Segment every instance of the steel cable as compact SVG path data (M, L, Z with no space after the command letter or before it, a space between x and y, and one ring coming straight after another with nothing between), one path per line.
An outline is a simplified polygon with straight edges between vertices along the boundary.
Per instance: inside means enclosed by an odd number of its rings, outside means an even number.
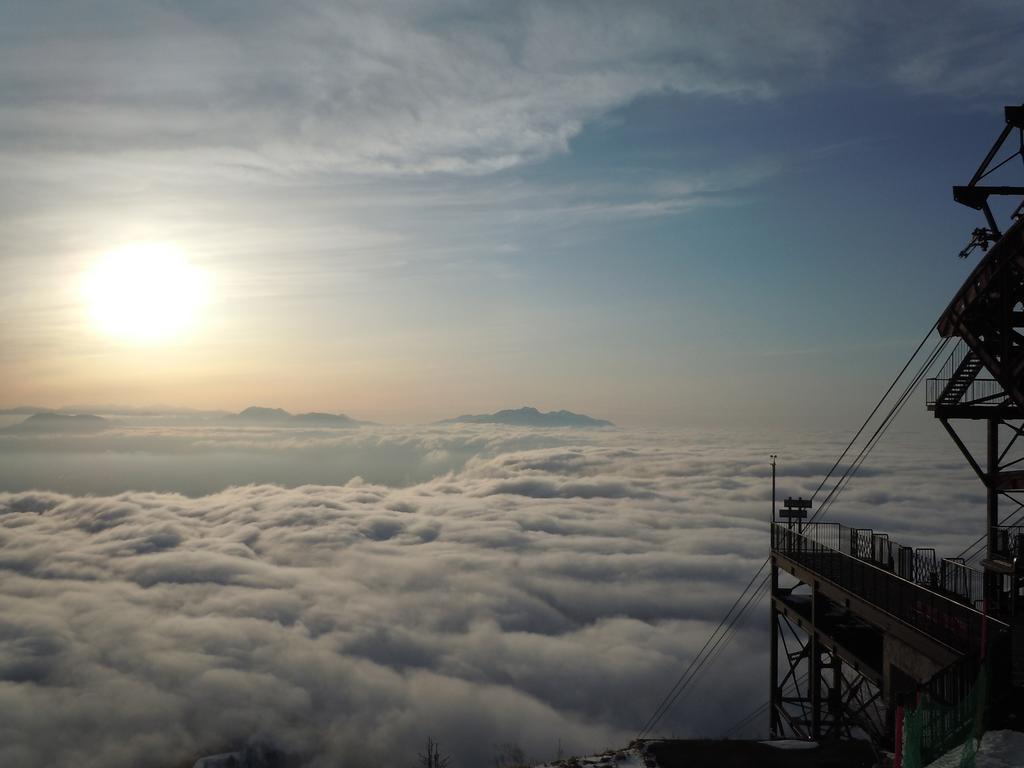
M698 652L655 709L637 735L638 740L650 733L703 669L710 665L724 649L723 641L727 643L726 637L755 599L759 602L761 591L767 583L768 577L764 577L754 592L737 612L737 608L768 564L767 558L757 570ZM829 493L822 507L812 516L811 521L824 515L827 509L842 490L898 414L945 346L949 339L940 339L938 343L871 437L868 442ZM929 339L937 324L933 324L853 437L816 490L812 500L823 487L881 407Z

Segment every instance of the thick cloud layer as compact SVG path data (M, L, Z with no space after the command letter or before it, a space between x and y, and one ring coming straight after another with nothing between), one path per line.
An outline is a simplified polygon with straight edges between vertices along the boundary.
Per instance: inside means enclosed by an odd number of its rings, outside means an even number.
M554 446L573 440L572 432L419 428L310 429L199 424L193 419L122 419L107 416L113 428L94 434L37 434L0 431L0 489L27 490L39 487L73 493L109 494L127 490L173 491L193 496L219 491L234 485L268 482L288 486L307 484L342 484L358 476L367 481L387 485L406 485L425 481L461 467L473 456L494 456L502 452Z
M383 485L356 478L343 485L247 485L197 497L141 491L87 497L41 490L0 493L0 711L5 712L0 765L106 766L177 765L197 755L261 739L319 766L407 765L428 733L462 766L490 765L494 744L515 742L536 758L621 745L630 739L765 555L769 484L765 458L772 448L784 456L778 491L811 496L844 436L767 438L713 433L538 431L476 427L412 430L371 430L336 436L338 441L407 440L421 456L458 447L468 458L427 480L407 485ZM953 554L981 528L980 493L944 443L920 434L895 441L865 468L831 517L870 524ZM717 735L765 697L766 665L763 615L750 616L709 679L666 720L664 733Z

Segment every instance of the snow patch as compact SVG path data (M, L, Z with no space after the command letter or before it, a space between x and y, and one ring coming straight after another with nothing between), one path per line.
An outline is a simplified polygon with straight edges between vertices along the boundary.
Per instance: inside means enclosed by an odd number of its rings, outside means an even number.
M806 749L814 749L819 746L816 741L796 740L784 740L776 740L764 741L758 742L764 745L779 749L795 750Z
M635 750L629 749L620 751L606 752L598 755L561 760L537 766L534 768L581 768L602 766L606 768L645 768L646 764L641 754Z
M1024 768L1024 732L1008 730L998 730L985 733L979 746L976 756L975 768ZM961 745L950 751L929 765L928 768L959 768L963 747Z

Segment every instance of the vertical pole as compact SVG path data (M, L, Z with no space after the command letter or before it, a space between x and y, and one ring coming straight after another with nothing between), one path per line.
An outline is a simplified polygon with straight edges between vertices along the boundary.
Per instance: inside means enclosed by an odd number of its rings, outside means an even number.
M810 651L809 665L810 669L811 721L811 738L818 741L821 737L821 657L817 634L818 592L816 583L811 585L812 590L811 601L811 624L809 641Z
M777 454L771 454L772 490L772 498L771 519L772 523L776 523L776 464Z
M998 524L998 492L997 487L999 471L998 465L999 455L999 443L998 439L999 419L989 418L987 422L987 472L986 476L987 496L987 516L986 520L987 528L987 559L991 560L997 545L996 538L996 528ZM984 597L990 611L997 603L997 577L986 568L984 577L985 591Z
M830 704L832 713L832 721L833 735L838 737L842 735L842 727L845 726L845 715L843 711L842 686L843 681L842 664L842 660L837 654L832 652L833 669L832 692Z
M894 749L893 768L902 768L903 760L903 732L904 710L903 705L899 705L896 709L895 718L895 726Z
M988 558L992 558L996 545L995 536L998 523L998 493L997 489L999 449L998 440L998 419L989 418L987 422L987 526Z
M781 735L781 718L780 711L781 703L778 679L778 668L779 628L778 613L775 601L778 591L779 574L777 566L772 556L770 568L770 677L769 684L770 688L769 705L769 737L778 739ZM770 548L774 546L774 540L776 517L776 454L771 454L771 472L772 478L771 509Z
M772 558L771 569L770 621L770 676L769 719L769 734L771 738L779 738L781 734L781 718L779 709L781 705L778 677L779 623L775 600L778 590L778 567Z

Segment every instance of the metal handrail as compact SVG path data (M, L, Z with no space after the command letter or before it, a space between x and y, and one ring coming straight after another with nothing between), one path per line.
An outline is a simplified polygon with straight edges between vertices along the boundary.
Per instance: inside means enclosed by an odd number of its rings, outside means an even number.
M873 564L927 589L938 592L964 603L980 609L984 596L984 573L967 565L960 559L950 558L938 559L932 548L913 549L890 540L887 534L878 533L866 528L850 528L838 523L814 522L803 525L802 534L813 540L830 548Z
M960 404L967 404L983 406L998 406L1003 404L1005 400L1005 390L998 381L988 378L976 378L966 388L960 398ZM952 378L939 377L926 379L926 406L934 406L941 398Z
M964 652L979 651L983 633L982 625L986 618L973 604L951 594L917 583L874 560L856 556L849 550L865 537L862 530L847 528L836 523L807 524L803 533L776 522L772 527L772 549L807 567L881 610L956 650ZM960 571L949 571L961 566L957 562L946 566L947 576L943 577L940 569L940 586L956 587ZM1001 621L989 618L990 625L1005 626Z
M993 554L1001 556L1011 560L1024 557L1024 526L1004 526L998 525L993 527Z
M953 348L941 368L938 374L938 378L948 380L952 379L954 374L960 367L967 356L971 351L965 341L961 339Z

